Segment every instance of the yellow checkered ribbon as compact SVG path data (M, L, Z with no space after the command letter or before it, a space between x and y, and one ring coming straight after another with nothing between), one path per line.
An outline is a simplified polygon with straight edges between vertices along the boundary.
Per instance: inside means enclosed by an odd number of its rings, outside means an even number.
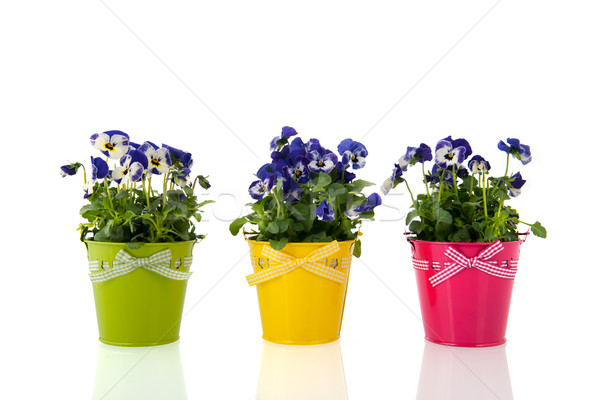
M262 256L269 259L271 264L276 264L246 277L250 286L256 285L272 279L287 273L299 267L307 270L320 276L334 281L338 283L344 283L347 276L344 272L328 267L323 260L339 251L339 245L337 241L333 241L327 245L320 248L309 254L305 257L296 258L285 253L277 251L266 245L263 247ZM342 259L342 267L349 266L347 260Z

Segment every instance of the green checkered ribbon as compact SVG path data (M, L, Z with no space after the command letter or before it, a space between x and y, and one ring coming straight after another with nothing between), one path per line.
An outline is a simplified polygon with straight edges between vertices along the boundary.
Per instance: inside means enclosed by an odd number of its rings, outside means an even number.
M108 263L104 262L102 264L97 260L89 262L90 272L90 278L93 283L103 282L124 275L128 274L139 268L143 268L168 278L176 280L186 280L191 276L192 272L181 271L171 268L171 263L172 257L170 249L165 249L150 256L138 258L131 255L124 250L120 250L117 254L112 264L112 268L108 268ZM184 267L191 266L192 257L184 257ZM175 266L179 267L181 263L175 262Z

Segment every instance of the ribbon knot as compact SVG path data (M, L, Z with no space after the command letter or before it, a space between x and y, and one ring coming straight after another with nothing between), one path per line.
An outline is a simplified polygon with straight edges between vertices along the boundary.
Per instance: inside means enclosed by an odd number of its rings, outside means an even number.
M467 258L467 263L466 268L470 269L470 268L474 267L477 263L478 259L477 257Z
M298 267L302 267L303 265L308 263L308 259L305 257L301 258L296 258L296 264Z
M484 249L477 256L469 258L449 245L448 249L443 253L454 262L451 265L429 278L430 282L434 287L457 274L465 269L474 268L496 277L508 279L513 279L517 271L509 268L503 268L499 267L497 261L491 261L494 256L503 250L503 244L498 240Z
M191 276L191 272L180 271L170 268L172 258L170 249L166 249L158 252L148 257L136 257L129 254L125 250L121 249L117 254L113 263L113 267L102 271L91 273L90 278L93 283L103 282L132 272L139 268L143 268L168 278L176 280L186 280Z
M148 257L143 257L141 258L137 258L137 264L136 262L137 267L142 267L142 268L146 267L150 265L150 258Z
M323 260L339 251L339 245L336 240L316 250L304 257L296 258L280 251L276 251L266 244L262 251L262 257L270 259L269 268L257 272L246 277L250 286L265 282L289 272L297 268L303 268L322 277L332 280L338 283L344 283L347 276L344 272L328 267ZM342 259L342 266L349 266L349 262L346 264Z

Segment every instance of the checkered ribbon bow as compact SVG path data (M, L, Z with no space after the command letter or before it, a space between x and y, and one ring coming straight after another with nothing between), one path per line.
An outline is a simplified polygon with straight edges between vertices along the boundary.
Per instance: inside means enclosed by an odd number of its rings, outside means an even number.
M516 273L516 269L498 267L498 261L489 261L498 253L503 250L503 246L500 241L496 241L479 253L476 257L468 258L458 251L451 247L446 250L445 255L453 261L451 265L429 278L431 283L434 287L464 270L470 268L475 268L481 271L496 277L508 279L514 279Z
M324 264L323 260L339 251L339 245L336 240L329 244L316 250L305 257L297 258L273 249L269 246L263 246L262 256L271 260L275 264L279 264L272 267L257 272L246 277L250 286L256 285L282 275L300 267L305 269L320 276L334 281L338 283L344 283L346 278L346 274L338 270L329 267ZM342 266L345 266L343 261Z
M124 250L120 250L115 257L112 268L100 270L99 261L91 261L90 264L90 278L93 283L103 282L120 276L128 274L139 268L144 268L151 271L168 278L176 280L186 280L191 276L191 272L180 271L170 268L172 258L170 249L166 249L147 257L138 258L131 255ZM188 265L186 260L186 266Z

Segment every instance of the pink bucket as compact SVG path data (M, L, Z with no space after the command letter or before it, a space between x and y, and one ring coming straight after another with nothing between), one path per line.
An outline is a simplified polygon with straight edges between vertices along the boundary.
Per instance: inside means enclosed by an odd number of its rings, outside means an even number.
M432 342L444 345L467 347L484 347L500 345L506 342L505 336L514 279L498 277L474 267L465 268L434 286L429 279L444 270L450 271L455 262L446 255L446 251L451 247L466 258L471 260L481 254L492 243L455 243L409 240L413 251L413 260L426 339ZM505 271L508 276L515 276L521 241L501 242L502 249L487 260L487 264L493 264L500 275Z

